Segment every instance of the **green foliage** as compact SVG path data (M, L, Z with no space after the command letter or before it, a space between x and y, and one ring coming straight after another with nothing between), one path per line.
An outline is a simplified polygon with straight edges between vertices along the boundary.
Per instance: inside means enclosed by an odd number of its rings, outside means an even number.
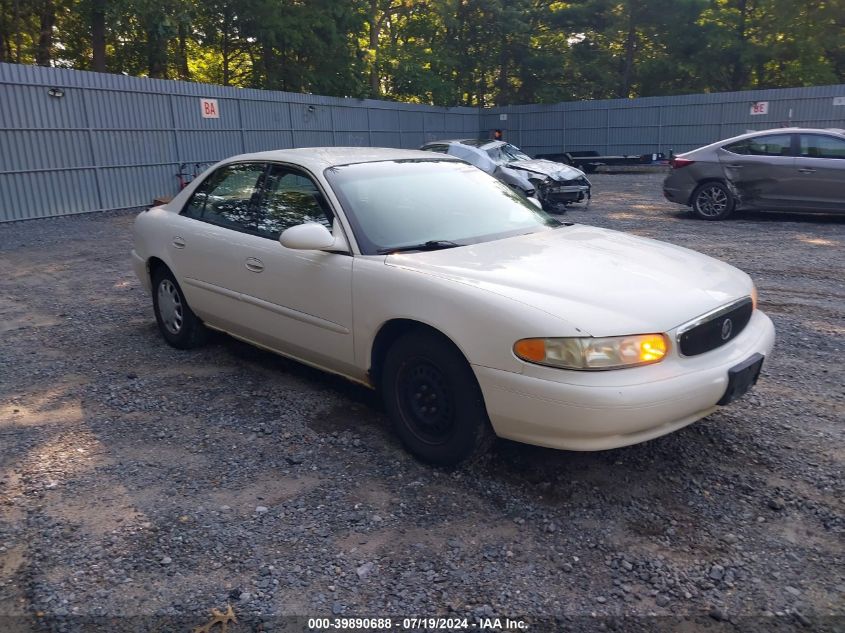
M47 56L53 65L92 69L98 24L106 71L243 86L343 96L383 98L443 105L484 105L669 94L822 84L845 82L845 0L517 0L111 0L0 0L0 62L32 63Z

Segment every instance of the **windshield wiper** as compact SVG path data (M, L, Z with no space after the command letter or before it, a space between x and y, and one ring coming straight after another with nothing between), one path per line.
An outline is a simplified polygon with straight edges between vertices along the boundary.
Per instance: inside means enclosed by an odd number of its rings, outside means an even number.
M458 247L463 245L449 240L430 240L423 243L403 246L379 249L376 253L381 254L386 254L413 251L430 251Z

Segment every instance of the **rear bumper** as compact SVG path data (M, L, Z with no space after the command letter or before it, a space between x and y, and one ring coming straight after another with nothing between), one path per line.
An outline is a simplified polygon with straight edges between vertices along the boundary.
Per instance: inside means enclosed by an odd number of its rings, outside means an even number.
M677 430L713 412L727 387L729 369L756 353L769 357L774 341L774 327L768 316L757 310L749 324L737 338L720 348L691 359L671 358L652 366L607 372L573 372L553 370L545 375L558 377L554 380L477 366L473 367L482 390L490 419L497 435L526 443L567 450L590 451L610 449L643 442Z

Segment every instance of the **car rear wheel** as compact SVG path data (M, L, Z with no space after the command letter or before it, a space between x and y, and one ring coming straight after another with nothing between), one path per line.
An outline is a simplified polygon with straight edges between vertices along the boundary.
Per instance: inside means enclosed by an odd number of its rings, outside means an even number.
M713 181L705 183L696 188L691 199L691 207L696 216L705 220L721 220L726 218L734 211L735 200L729 189L722 183Z
M157 323L162 335L170 345L179 349L189 349L199 346L205 342L208 334L208 330L190 308L180 287L173 274L167 268L161 267L153 273L152 285L153 291L153 305Z
M442 465L451 465L483 455L489 448L495 438L487 414L482 394L475 377L467 361L451 342L435 332L412 331L399 338L388 351L382 371L381 387L386 409L396 432L408 451L424 461Z

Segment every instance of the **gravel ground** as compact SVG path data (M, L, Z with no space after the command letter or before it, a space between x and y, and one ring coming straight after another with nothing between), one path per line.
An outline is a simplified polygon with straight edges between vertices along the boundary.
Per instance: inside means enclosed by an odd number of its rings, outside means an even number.
M281 616L443 616L477 618L522 618L534 630L845 630L843 379L842 363L845 304L845 219L764 214L742 215L720 224L692 220L661 198L659 173L595 174L592 206L567 213L571 219L671 241L728 261L749 272L759 285L762 308L775 320L779 342L756 389L740 401L675 434L634 447L598 453L559 452L499 441L487 460L453 471L433 469L407 456L389 430L381 407L369 391L219 335L201 350L180 353L164 344L155 327L151 306L129 266L131 213L115 213L0 225L0 631L184 631L211 622L210 609L234 609L229 632L294 630L304 624Z

